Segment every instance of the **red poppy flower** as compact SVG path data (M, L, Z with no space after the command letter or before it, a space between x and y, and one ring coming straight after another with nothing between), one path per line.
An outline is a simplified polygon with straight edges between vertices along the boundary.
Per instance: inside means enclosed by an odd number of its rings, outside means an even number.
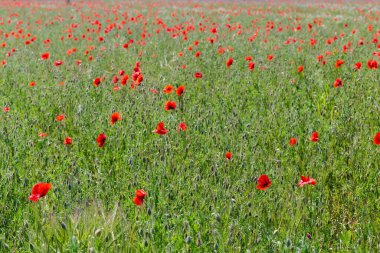
M159 122L155 130L151 131L154 133L158 133L157 134L163 135L167 134L168 130L164 128L164 124L163 122Z
M378 64L377 61L373 60L369 60L367 63L368 68L371 69L377 69L378 68Z
M301 73L303 71L304 67L302 66L303 65L299 66L297 71L299 72L297 73Z
M176 94L179 96L181 96L183 93L185 89L185 86L181 85L183 86L179 86L176 90Z
M297 143L297 139L295 138L291 138L289 141L289 145L292 146L296 145Z
M228 151L228 153L227 151L225 155L226 159L230 160L232 157L232 153Z
M357 70L361 69L362 65L362 63L361 62L357 62L356 64L355 62L354 69Z
M64 141L64 144L67 145L71 145L72 143L72 138L70 137L66 137Z
M36 84L36 82L32 81L34 82L30 82L29 85L30 87L34 87Z
M165 110L169 111L170 110L175 110L176 108L176 102L174 101L167 101L165 105Z
M10 108L9 107L5 107L4 106L3 111L7 113L8 111L9 113Z
M41 54L41 58L42 60L46 60L49 59L50 55L50 53L46 52Z
M266 58L270 61L273 60L273 55L270 55Z
M228 69L231 65L232 65L234 60L231 58L230 58L226 61L226 65Z
M107 138L105 134L104 133L100 133L97 138L96 140L98 144L98 147L103 147L105 142Z
M33 202L37 202L39 198L44 197L48 192L52 185L49 183L44 183L40 182L36 184L35 184L32 189L31 195L29 196L29 200L31 200Z
M60 60L58 60L54 62L54 66L59 66L63 64L64 63Z
M57 121L61 121L65 119L65 115L63 114L59 114L61 115L57 115L55 119Z
M253 62L249 62L248 64L248 68L249 70L253 70L255 67L255 63Z
M133 200L136 206L138 206L142 205L145 197L147 195L145 191L141 189L135 192L135 198L134 196Z
M314 142L318 142L318 138L319 136L318 132L313 132L310 138L311 141Z
M187 128L186 124L183 122L179 123L179 124L177 128L178 131L185 131Z
M122 85L126 85L129 78L129 76L127 75L123 75L121 79L121 83Z
M97 77L98 78L95 78L93 82L94 86L98 87L99 86L101 82L101 78Z
M172 85L168 84L169 85L166 85L163 91L165 94L169 94L173 92L174 88Z
M80 60L76 60L76 63L79 67L81 65L82 61Z
M112 113L110 117L111 121L111 123L110 121L111 125L115 124L115 122L122 120L121 115L117 112L113 112L115 113Z
M344 64L344 61L339 59L338 59L335 64L336 69L337 68L341 68L339 67Z
M338 78L334 81L333 86L336 88L343 86L342 80L339 78Z
M196 72L194 75L195 78L202 78L203 76L201 72Z
M48 133L39 133L38 136L42 138L49 136L48 135Z
M195 57L198 58L200 55L201 54L200 51L198 51L195 53Z
M380 145L380 132L378 132L375 136L373 140L374 144L376 145Z
M245 59L247 61L252 61L253 59L253 57L251 56L246 56Z
M301 187L307 184L315 185L316 184L316 180L312 178L308 177L301 176L301 181L297 184Z
M255 187L260 190L264 190L268 188L271 184L271 180L269 178L266 174L264 174L260 176L258 180L258 185Z

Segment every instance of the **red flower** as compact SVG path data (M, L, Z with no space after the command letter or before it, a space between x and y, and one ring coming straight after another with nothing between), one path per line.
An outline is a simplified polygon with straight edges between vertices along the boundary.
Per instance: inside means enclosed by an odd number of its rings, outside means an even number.
M166 133L169 131L164 128L164 124L163 122L159 122L155 130L154 130L151 132L156 133L162 135L168 134Z
M264 190L268 188L271 184L271 180L269 178L266 174L264 174L260 176L258 180L258 185L255 187L260 190Z
M71 145L72 143L72 138L70 137L66 137L64 141L64 144L67 145Z
M175 110L176 108L176 102L174 101L167 101L165 105L165 110L169 111L170 110Z
M98 87L99 86L101 82L101 78L97 77L98 78L95 78L93 82L94 86Z
M176 90L176 94L179 96L181 96L183 93L185 89L185 86L181 85L183 86L179 86Z
M61 115L57 115L55 119L57 121L61 121L65 119L65 115L63 114L59 114Z
M303 70L304 69L302 65L298 67L298 73L301 73Z
M318 135L319 137L318 132L313 132L310 138L311 141L314 142L318 142Z
M59 66L63 64L64 63L60 60L58 60L54 62L54 66Z
M301 176L301 181L297 184L301 187L307 184L315 185L316 184L316 180L312 178L308 177Z
M36 82L32 81L34 82L30 82L29 85L30 87L34 87L36 84Z
M368 68L371 69L377 69L378 68L378 64L377 61L373 60L369 60L367 63Z
M226 159L230 160L232 157L232 153L228 151L228 153L227 151L225 155Z
M179 124L177 128L178 131L185 131L187 128L186 124L183 122L179 123Z
M129 76L127 75L123 75L121 79L121 83L122 85L126 85L129 78Z
M40 182L36 184L35 184L32 189L31 195L29 196L29 200L31 200L33 202L37 202L39 198L44 197L48 192L52 185L49 183L44 183Z
M173 92L174 88L172 85L168 84L169 85L166 85L163 91L165 94L169 94Z
M5 107L4 106L3 111L7 113L8 111L9 113L10 108L9 107Z
M196 72L194 75L195 78L202 78L203 76L201 72Z
M255 63L253 62L249 62L248 64L248 68L249 70L253 70L255 67Z
M376 145L380 145L380 132L378 132L375 136L373 140L374 144Z
M253 59L253 57L251 56L246 56L245 59L247 61L252 61Z
M361 69L362 65L362 63L361 62L357 62L356 64L355 62L354 69L357 70Z
M226 61L226 65L228 69L233 63L233 59L231 58L230 58Z
M337 68L341 68L339 67L344 64L344 61L339 59L338 59L335 64L336 69Z
M110 117L111 121L111 125L115 124L115 122L122 120L121 115L117 112L113 112L115 113L112 113Z
M79 67L81 65L82 61L80 60L76 60L76 63Z
M343 86L342 80L339 78L338 78L334 81L333 86L336 88Z
M49 59L50 55L50 53L48 52L43 53L41 54L41 58L42 60L46 60Z
M100 133L97 138L96 140L98 144L98 147L103 147L105 142L107 138L105 134L104 133Z
M201 54L200 51L198 51L195 53L195 57L198 58L200 55Z
M273 59L273 55L270 55L266 58L270 61Z
M133 200L136 206L138 206L142 205L145 197L147 195L145 191L141 189L135 192L135 198L134 196Z
M297 139L295 138L291 138L289 141L289 145L292 146L296 145L297 143Z
M38 136L42 138L49 136L48 135L48 133L39 133Z

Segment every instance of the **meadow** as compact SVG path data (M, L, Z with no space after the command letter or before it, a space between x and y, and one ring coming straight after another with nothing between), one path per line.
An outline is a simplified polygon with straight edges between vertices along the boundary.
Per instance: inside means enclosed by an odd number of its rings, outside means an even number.
M380 252L380 246L380 59L380 3L373 1L342 2L310 1L229 1L70 1L13 1L3 0L0 9L0 252Z

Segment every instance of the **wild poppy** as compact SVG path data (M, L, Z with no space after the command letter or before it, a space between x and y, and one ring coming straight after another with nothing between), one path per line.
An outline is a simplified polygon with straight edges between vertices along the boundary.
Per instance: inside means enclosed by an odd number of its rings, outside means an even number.
M357 70L361 69L362 65L362 63L361 62L357 62L356 64L355 62L354 69Z
M165 105L165 110L169 111L170 110L175 110L176 108L176 102L174 101L167 101Z
M297 139L295 138L290 138L289 143L290 146L293 146L297 144Z
M42 132L37 135L42 138L43 138L48 136L48 133L44 133Z
M333 86L336 88L343 86L342 80L339 78L338 78L334 81Z
M273 57L273 55L270 55L266 58L270 61L273 60L274 55Z
M59 66L63 64L64 63L60 60L58 60L54 62L54 66Z
M376 145L380 145L380 132L378 132L375 136L373 140L374 144Z
M203 77L202 73L200 72L196 72L194 75L195 78L199 78L198 79Z
M34 87L36 84L37 83L33 81L29 83L30 88L31 87Z
M318 142L318 138L319 136L318 132L313 132L310 138L311 141L314 142Z
M63 114L59 114L61 115L57 115L55 119L57 121L61 121L65 119L65 115Z
M248 68L249 70L253 70L255 67L255 63L253 62L249 62L248 64Z
M101 78L97 77L98 78L95 78L93 82L94 86L98 87L99 86L101 82Z
M64 141L64 144L67 145L71 145L72 143L72 138L70 137L66 137Z
M159 122L155 130L151 131L154 133L158 133L157 134L163 135L167 134L168 130L164 128L164 124L163 122Z
M39 198L43 197L47 194L50 189L52 185L51 183L45 183L39 182L33 186L31 194L28 198L33 202L37 202L39 199Z
M103 147L105 142L107 138L105 134L104 133L100 133L97 138L96 140L98 144L98 147Z
M335 62L335 67L337 68L341 68L339 67L344 64L344 61L339 59Z
M50 53L46 52L41 54L41 58L42 60L46 60L49 59L50 55Z
M163 91L165 94L169 94L173 92L174 88L172 85L168 84L169 85L166 85Z
M368 68L371 69L377 69L378 68L378 64L377 61L373 60L369 60L367 63Z
M226 65L228 69L231 65L232 65L234 60L231 58L230 58L226 61Z
M225 156L227 160L230 160L232 157L232 153L228 151L229 152L226 152Z
M145 197L147 195L145 191L141 189L135 192L135 198L134 196L133 200L136 206L138 206L142 205Z
M3 107L3 111L7 113L8 111L9 113L10 108L8 107Z
M176 90L176 94L179 96L181 96L183 93L185 89L185 86L181 85L183 86L179 86Z
M179 123L179 124L177 128L178 131L185 131L187 128L186 124L183 122Z
M267 175L265 174L261 175L258 179L258 185L255 187L260 190L265 190L271 185L271 181Z
M111 123L110 121L111 125L115 124L115 122L122 120L120 113L116 112L112 113L110 117L111 121Z
M251 56L246 56L245 59L247 61L252 61L253 59L253 57Z
M304 67L302 66L303 65L299 66L297 71L299 72L297 73L301 73L303 71Z
M316 184L316 180L312 178L303 176L301 176L301 181L297 184L301 187L307 184L315 185Z

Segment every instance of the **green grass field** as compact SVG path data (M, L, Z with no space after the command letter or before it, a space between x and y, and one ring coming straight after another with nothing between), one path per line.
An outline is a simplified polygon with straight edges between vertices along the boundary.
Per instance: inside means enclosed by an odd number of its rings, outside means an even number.
M175 2L155 1L113 2L53 1L5 1L0 6L0 243L1 252L380 252L380 66L380 4L375 2L328 3L320 1L300 2ZM31 188L40 181L52 186L43 192ZM310 177L317 182L299 187L301 176ZM262 186L261 175L267 175L272 183ZM186 87L180 96L175 93L179 86ZM157 127L162 121L167 132ZM178 128L183 121L187 130ZM170 94L167 85L174 87ZM316 131L319 138L311 138ZM228 151L233 157L225 158Z

